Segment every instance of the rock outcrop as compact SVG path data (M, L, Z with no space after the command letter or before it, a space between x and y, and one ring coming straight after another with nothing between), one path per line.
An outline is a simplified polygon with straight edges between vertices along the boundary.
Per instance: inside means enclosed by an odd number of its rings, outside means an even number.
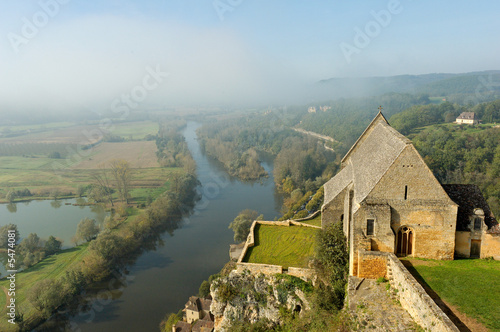
M305 294L312 290L312 285L297 278L284 275L267 276L263 274L253 275L247 271L240 272L232 271L229 275L215 280L211 283L211 290L212 302L210 310L215 320L215 331L229 331L233 321L243 321L253 323L263 320L267 321L270 326L280 324L283 310L299 312L310 308Z

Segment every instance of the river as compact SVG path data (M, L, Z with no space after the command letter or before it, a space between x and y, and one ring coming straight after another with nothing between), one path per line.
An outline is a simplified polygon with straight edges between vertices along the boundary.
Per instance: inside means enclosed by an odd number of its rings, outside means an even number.
M219 271L229 259L229 246L233 241L233 232L227 227L241 210L249 208L261 212L266 220L272 220L281 215L279 211L282 204L281 196L276 193L272 175L272 158L264 158L263 166L270 173L270 177L253 183L242 182L234 178L230 178L217 162L210 160L201 152L196 135L196 129L201 125L190 121L182 132L197 165L197 176L202 185L199 189L203 197L196 204L193 214L182 221L180 228L175 230L171 236L168 232L161 235L164 245L142 254L128 269L128 273L123 277L118 277L102 287L98 296L91 299L89 306L82 306L77 314L68 318L61 314L54 320L59 322L57 326L70 326L73 331L159 331L159 325L165 314L182 310L189 297L197 294L200 283Z

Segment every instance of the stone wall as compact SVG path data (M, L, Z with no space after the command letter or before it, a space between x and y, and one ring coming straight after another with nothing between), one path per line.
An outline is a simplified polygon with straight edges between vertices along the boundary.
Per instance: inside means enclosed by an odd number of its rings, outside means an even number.
M387 254L382 252L374 251L367 251L361 248L358 252L358 263L357 274L358 278L363 278L376 279L387 276Z
M307 227L320 229L322 227L307 224L299 222L293 220L279 221L267 221L255 220L251 226L248 236L240 256L237 261L239 263L243 262L243 260L249 248L255 246L254 234L255 228L257 224L264 225L283 226L288 227L292 225L303 227Z
M314 282L316 278L316 274L314 270L310 269L290 267L287 269L283 269L283 267L278 265L260 264L243 262L244 259L249 248L255 246L255 236L254 234L256 225L267 225L288 227L292 225L302 227L306 227L320 229L321 227L298 222L293 220L279 221L265 221L255 220L252 225L248 236L240 256L238 259L236 270L239 272L246 270L255 275L262 273L266 275L271 275L279 273L283 273L298 277L304 280L311 280Z
M299 268L293 267L289 267L287 272L286 273L293 276L300 278L304 280L312 280L314 281L316 277L316 273L314 269Z
M256 275L260 273L267 275L271 275L279 273L283 273L283 269L282 266L276 265L260 264L239 262L236 266L236 271L240 273L244 271L245 270L247 270L254 275Z
M480 257L483 258L493 257L496 260L500 260L500 234L494 234L484 233L482 239Z
M449 318L437 305L393 253L385 254L388 262L389 278L391 286L398 290L398 294L401 305L406 309L415 321L425 329L431 331L449 331L458 332L458 329Z
M455 257L466 257L464 258L470 257L470 232L458 231L456 232L455 243Z

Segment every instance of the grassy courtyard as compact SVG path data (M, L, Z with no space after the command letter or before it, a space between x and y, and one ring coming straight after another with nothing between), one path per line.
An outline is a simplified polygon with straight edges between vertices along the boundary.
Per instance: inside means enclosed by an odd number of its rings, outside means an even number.
M489 329L496 331L500 331L500 291L499 287L500 275L500 261L476 259L468 259L448 261L423 260L411 259L409 270L421 281L428 286L443 300L447 303L457 308L459 312L476 319Z
M314 256L314 247L316 235L319 230L313 228L297 226L293 226L287 227L283 226L261 225L256 225L255 230L255 246L248 249L244 262L280 265L284 268L293 267L300 267L307 268L309 259Z

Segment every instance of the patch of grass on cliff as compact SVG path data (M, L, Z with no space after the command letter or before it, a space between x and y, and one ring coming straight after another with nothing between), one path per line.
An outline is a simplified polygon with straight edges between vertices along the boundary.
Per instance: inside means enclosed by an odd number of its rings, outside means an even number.
M280 265L284 268L293 267L298 267L307 268L309 259L314 256L314 247L316 235L319 230L313 228L297 226L293 226L287 227L283 226L261 225L256 225L255 230L255 246L248 249L244 262L265 264Z
M490 329L495 330L500 330L500 293L498 288L500 277L500 261L477 259L461 259L463 260L445 261L437 261L433 260L427 261L415 260L410 260L413 266L409 269L420 281L429 286L440 298L454 306L456 306L460 312L477 319Z

